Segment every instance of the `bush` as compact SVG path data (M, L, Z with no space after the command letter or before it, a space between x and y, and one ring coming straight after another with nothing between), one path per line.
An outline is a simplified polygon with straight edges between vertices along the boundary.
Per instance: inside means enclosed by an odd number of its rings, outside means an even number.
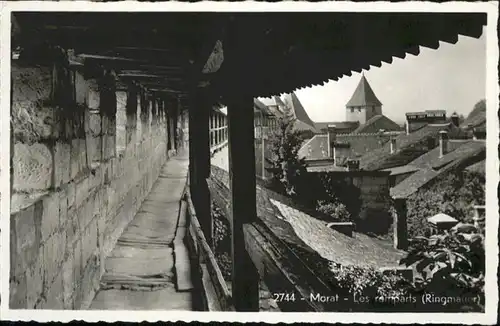
M215 258L225 280L227 281L231 280L232 269L231 254L231 229L229 223L223 214L222 210L212 201L213 230L214 247L213 249Z
M339 202L318 201L317 211L331 216L333 221L344 222L348 222L352 221L351 216L345 205Z

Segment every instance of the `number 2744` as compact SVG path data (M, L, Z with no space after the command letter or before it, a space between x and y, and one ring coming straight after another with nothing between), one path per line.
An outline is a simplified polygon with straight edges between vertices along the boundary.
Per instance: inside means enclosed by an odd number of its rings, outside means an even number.
M289 301L295 301L295 294L293 293L273 293L273 298L276 302Z

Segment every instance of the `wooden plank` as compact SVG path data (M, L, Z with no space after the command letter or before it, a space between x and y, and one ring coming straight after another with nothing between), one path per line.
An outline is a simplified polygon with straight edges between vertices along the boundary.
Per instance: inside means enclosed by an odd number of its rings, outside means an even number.
M229 157L232 221L232 230L231 234L232 240L232 292L236 311L259 311L259 275L246 250L243 230L243 226L256 220L257 216L256 205L256 192L255 169L254 126L253 99L250 95L234 94L228 102L229 136Z
M214 255L207 241L196 216L196 213L194 205L189 195L187 197L188 210L190 218L190 231L194 234L196 245L199 249L199 255L203 255L205 264L219 301L223 311L232 310L232 296L223 277Z

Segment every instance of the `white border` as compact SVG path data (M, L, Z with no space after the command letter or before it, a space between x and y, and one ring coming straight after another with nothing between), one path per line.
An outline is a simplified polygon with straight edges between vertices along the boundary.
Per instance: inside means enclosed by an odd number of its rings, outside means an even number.
M100 321L194 321L262 321L270 323L312 322L407 323L495 324L498 301L497 283L498 249L497 243L498 217L498 203L496 193L496 188L499 182L499 164L497 156L498 136L499 127L497 114L499 89L497 76L498 50L498 42L496 30L498 15L498 3L493 1L485 3L447 2L449 3L407 2L396 3L384 2L357 3L347 2L324 2L320 3L294 2L268 3L247 1L238 3L216 2L183 3L175 2L150 3L127 1L122 2L100 3L80 1L72 2L41 2L24 1L20 2L1 2L1 83L0 108L1 120L0 191L3 199L10 198L9 166L10 150L10 107L10 11L134 11L138 12L151 11L239 11L315 11L404 12L420 11L429 12L488 12L488 24L486 28L487 52L487 81L486 85L487 111L487 147L486 212L487 216L486 245L487 264L486 271L486 313L317 313L268 313L141 311L76 311L8 310L8 297L10 200L1 200L0 239L1 258L0 291L1 297L0 316L1 320L15 320L60 321L83 320L91 322Z

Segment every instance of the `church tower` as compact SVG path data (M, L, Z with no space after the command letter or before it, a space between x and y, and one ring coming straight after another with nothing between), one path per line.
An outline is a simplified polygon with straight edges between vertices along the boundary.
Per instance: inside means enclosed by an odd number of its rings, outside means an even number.
M358 121L360 125L364 124L371 118L377 115L382 115L382 103L378 99L369 84L363 73L360 81L351 98L346 105L346 120L354 122L354 121Z

